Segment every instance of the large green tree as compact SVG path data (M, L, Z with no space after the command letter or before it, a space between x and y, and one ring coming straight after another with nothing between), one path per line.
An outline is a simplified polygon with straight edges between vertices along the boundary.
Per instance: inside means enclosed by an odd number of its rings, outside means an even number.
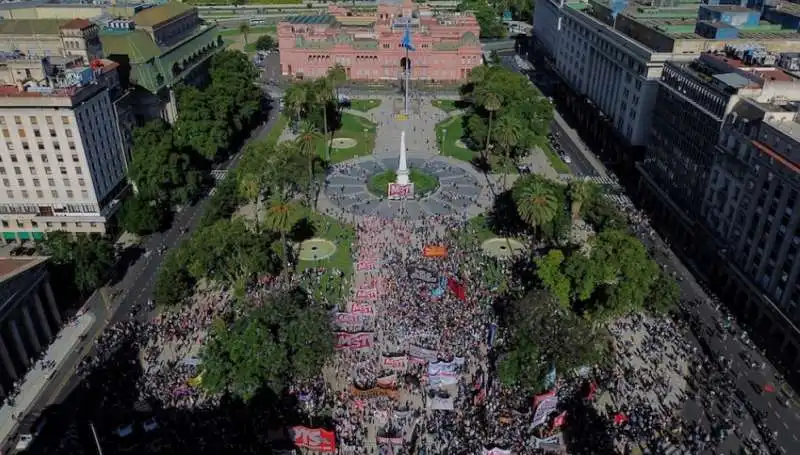
M480 38L501 38L506 36L507 30L505 26L500 20L500 16L495 8L491 6L487 0L466 0L458 5L458 11L471 11L473 12L480 27Z
M529 393L537 393L545 390L545 376L554 366L558 374L568 374L573 370L582 366L595 364L602 360L607 350L606 340L583 319L569 309L561 306L556 297L543 290L534 290L504 309L503 324L507 332L506 341L502 347L498 371L501 382L508 386L516 386Z
M552 221L560 207L558 205L558 200L549 186L540 179L534 178L528 178L517 182L512 192L513 198L520 216L525 222L535 230L540 227Z
M120 225L125 231L140 235L146 235L155 232L164 225L169 208L155 201L150 201L138 196L134 196L127 199L121 208L119 217Z
M156 120L134 130L134 144L129 172L129 177L136 187L137 193L143 200L169 204L181 204L195 199L199 194L202 186L203 174L192 151L179 145L174 139L172 129L164 121Z
M170 249L163 261L156 277L153 294L154 299L157 305L162 306L173 306L185 302L188 298L192 296L196 281L189 272L187 266L187 258L186 256L189 252L189 240L185 240L179 247Z
M42 254L50 257L50 261L61 276L62 281L71 282L75 289L83 295L87 295L104 284L110 278L115 258L113 243L106 238L96 235L76 235L63 231L49 232L45 240L37 246Z
M213 393L227 391L246 400L251 398L264 387L278 394L294 380L312 379L320 374L322 366L333 353L333 335L328 314L325 308L309 301L304 291L297 291L269 296L256 308L228 326L216 327L211 333L201 354L203 365L203 387Z
M176 138L180 143L190 147L209 161L214 161L229 147L233 130L227 117L218 111L220 106L213 104L216 100L208 95L208 90L202 91L194 87L180 86L177 94L179 115L174 127Z

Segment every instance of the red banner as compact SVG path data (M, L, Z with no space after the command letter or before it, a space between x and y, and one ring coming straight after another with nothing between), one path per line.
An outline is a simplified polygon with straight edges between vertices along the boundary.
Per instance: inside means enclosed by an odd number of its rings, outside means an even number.
M294 426L289 429L290 435L296 446L306 448L313 451L327 453L335 453L336 449L335 436L334 432L316 428L310 428L302 426Z
M466 290L463 284L462 284L453 278L449 276L447 283L449 289L457 298L463 302L466 302Z
M388 357L384 356L382 362L383 368L390 371L406 372L409 361L408 356L398 356Z
M368 304L352 303L350 313L369 314L374 314L374 310L372 306Z
M443 246L430 245L423 248L423 257L447 257L447 247Z
M414 199L414 187L413 183L411 184L403 185L396 183L390 183L388 186L388 199Z
M357 262L357 271L369 271L377 269L377 262L373 260L361 260Z
M373 344L373 332L350 333L338 332L336 335L336 342L335 349L344 349L359 350L372 348Z
M357 289L356 297L358 301L375 301L378 297L378 293L377 289L373 288L369 288L363 289Z

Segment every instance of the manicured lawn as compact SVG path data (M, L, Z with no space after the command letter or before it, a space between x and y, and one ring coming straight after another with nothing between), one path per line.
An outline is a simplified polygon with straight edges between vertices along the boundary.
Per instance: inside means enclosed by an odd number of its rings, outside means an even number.
M541 148L554 170L560 174L571 174L571 171L567 164L553 151L549 144L545 143Z
M444 99L436 99L432 101L432 105L448 113L456 110L460 108L458 100Z
M446 156L450 156L463 161L471 162L477 154L470 149L457 146L456 142L464 136L464 132L462 124L463 120L463 116L458 115L445 120L436 125L436 130L437 140L440 146L442 155Z
M317 300L325 300L332 305L338 305L342 303L344 297L348 295L353 269L351 245L355 242L355 231L352 226L343 223L333 218L318 213L298 204L299 218L305 218L313 227L313 236L326 239L334 243L337 248L333 256L323 260L315 261L299 261L296 265L296 271L301 272L308 269L319 269L319 273L308 278L305 287Z
M276 34L276 26L259 26L257 27L252 27L248 32L248 41L252 41L254 43L258 36L265 34ZM224 37L237 36L241 36L243 35L237 27L220 30L219 34ZM247 20L243 18L243 22L247 22Z
M414 191L416 195L425 195L437 189L439 185L439 181L435 176L420 170L412 168L409 173L409 177L414 186ZM370 192L380 197L387 197L388 185L396 181L396 172L392 170L388 170L375 175L368 181L367 187Z
M375 99L354 99L350 101L350 109L352 109L363 112L367 112L371 109L379 107L381 103L381 100Z
M360 116L344 113L342 115L340 128L333 133L333 138L349 138L358 142L354 147L343 149L337 149L331 148L330 153L330 162L337 163L357 157L371 154L374 147L376 129L376 125L370 121ZM326 149L329 145L329 141L322 139L318 143L317 147L320 157L324 158Z

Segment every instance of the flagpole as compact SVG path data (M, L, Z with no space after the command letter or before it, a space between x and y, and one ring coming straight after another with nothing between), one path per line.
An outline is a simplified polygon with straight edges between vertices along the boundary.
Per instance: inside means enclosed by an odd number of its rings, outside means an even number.
M408 105L409 87L410 69L409 50L409 46L405 46L405 73L404 108L404 114L408 117Z

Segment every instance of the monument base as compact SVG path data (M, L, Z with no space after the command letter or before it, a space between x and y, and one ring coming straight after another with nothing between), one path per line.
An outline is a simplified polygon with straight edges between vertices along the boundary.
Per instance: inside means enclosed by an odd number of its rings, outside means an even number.
M414 198L414 183L405 184L393 183L388 184L388 199L393 200L405 200Z

